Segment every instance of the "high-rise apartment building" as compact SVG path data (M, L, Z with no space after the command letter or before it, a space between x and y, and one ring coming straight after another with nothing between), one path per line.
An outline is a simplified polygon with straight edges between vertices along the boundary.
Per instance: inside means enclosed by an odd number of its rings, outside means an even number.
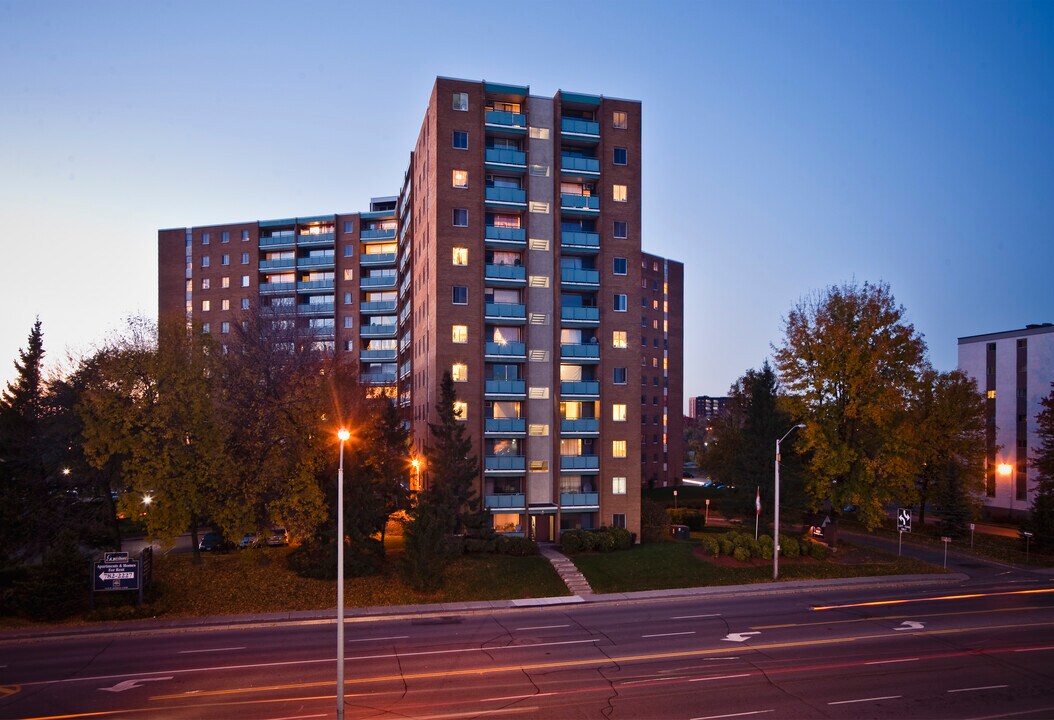
M641 111L640 102L560 91L553 98L532 96L528 87L438 77L398 197L374 199L369 212L159 231L159 308L162 316L184 314L221 341L241 312L257 306L274 313L274 320L358 365L360 380L397 401L409 420L416 454L423 455L443 374L450 372L459 397L456 409L474 443L482 468L478 490L496 530L551 541L561 529L615 525L639 531L642 472L661 486L681 477L682 264L641 253ZM441 469L422 467L419 480L424 485Z
M726 397L702 396L697 396L689 399L689 417L693 419L698 419L702 418L709 419L717 416L723 413L727 408L730 398Z
M1054 323L1027 325L1024 329L958 338L958 368L973 378L986 397L986 478L984 504L988 511L1011 516L1020 516L1028 511L1034 495L1034 483L1030 483L1029 452L1040 444L1036 430L1036 416L1041 410L1040 400L1052 392L1054 380Z

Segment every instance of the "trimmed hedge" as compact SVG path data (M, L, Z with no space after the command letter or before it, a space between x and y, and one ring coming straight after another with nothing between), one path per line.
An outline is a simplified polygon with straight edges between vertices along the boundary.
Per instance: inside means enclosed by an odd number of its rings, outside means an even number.
M561 548L566 553L591 552L609 552L617 550L625 550L631 548L634 543L634 535L627 530L622 528L603 527L598 530L591 530L575 529L563 531L560 537Z
M766 560L772 560L774 548L772 536L761 535L757 540L750 534L739 531L731 531L719 536L706 535L700 541L700 545L708 555L718 556L731 556L741 561L760 558ZM780 539L781 556L791 559L806 554L820 560L826 559L828 552L827 546L811 542L807 537L800 539L781 534Z

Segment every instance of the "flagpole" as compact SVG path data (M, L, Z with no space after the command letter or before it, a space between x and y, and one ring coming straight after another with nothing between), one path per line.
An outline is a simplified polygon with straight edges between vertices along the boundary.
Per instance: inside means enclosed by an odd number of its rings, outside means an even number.
M755 531L755 540L757 540L759 535L759 521L761 508L760 499L760 488L758 485L757 489L756 500L756 508Z

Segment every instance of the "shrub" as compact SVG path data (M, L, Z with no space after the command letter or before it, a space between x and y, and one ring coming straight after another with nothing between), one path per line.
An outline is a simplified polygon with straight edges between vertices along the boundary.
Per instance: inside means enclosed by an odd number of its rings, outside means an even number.
M721 555L732 555L734 548L733 540L728 536L732 533L728 533L718 538Z
M780 544L781 554L787 558L796 558L800 556L801 550L798 540L794 538L780 534Z
M691 531L703 532L705 526L705 516L698 509L682 507L683 508L669 509L665 510L669 519L669 523L687 525Z
M499 536L492 538L466 538L464 544L464 550L466 554L471 553L485 553L506 552L506 550L498 550L500 539L508 539L503 536Z
M810 542L809 553L812 557L818 560L825 560L828 556L828 547L822 543Z
M624 528L609 528L608 532L613 536L615 544L615 550L627 550L633 547L635 543L635 539L633 534Z
M561 549L566 553L571 554L586 551L591 544L587 542L588 540L588 533L579 529L570 529L562 532L560 536Z
M15 583L15 595L22 612L33 619L44 620L57 620L69 617L83 610L88 596L89 584L89 559L78 548L75 536L71 530L63 530L57 534L45 553L41 565L31 568L25 581Z
M741 546L737 546L734 550L733 555L736 560L743 562L749 561L751 557L750 551L745 547Z
M666 540L669 534L670 517L662 505L648 499L643 499L641 506L641 536L644 543L662 542Z
M536 542L527 538L517 537L508 537L508 542L503 544L504 548L503 553L511 556L522 557L536 555L540 552Z
M337 573L337 548L335 542L326 542L315 539L306 542L291 550L286 558L287 567L301 577L325 580L335 580ZM346 577L359 577L377 574L381 570L383 563L383 549L379 541L371 538L358 545L346 545L344 556L344 569Z

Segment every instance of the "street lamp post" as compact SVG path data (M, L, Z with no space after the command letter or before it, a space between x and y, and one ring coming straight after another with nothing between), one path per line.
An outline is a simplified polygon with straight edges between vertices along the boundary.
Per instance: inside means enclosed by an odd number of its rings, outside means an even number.
M350 438L350 432L342 427L337 434L340 441L338 474L337 531L337 682L336 700L338 720L344 720L344 708L343 704L344 692L344 555L344 520L343 475L344 443Z
M774 475L775 480L774 503L774 517L773 580L778 580L779 542L779 514L780 492L780 444L784 440L793 432L797 429L806 427L804 424L798 424L789 429L781 438L776 440L775 470Z

